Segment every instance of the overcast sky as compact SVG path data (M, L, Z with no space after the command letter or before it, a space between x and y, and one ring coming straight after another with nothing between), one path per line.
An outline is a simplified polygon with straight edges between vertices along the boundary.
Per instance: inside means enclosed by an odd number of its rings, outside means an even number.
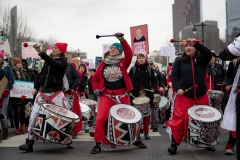
M61 42L68 42L70 51L79 49L84 52L87 52L89 58L102 55L102 44L111 44L117 41L116 37L95 39L95 35L111 34L118 32L122 32L125 34L125 38L130 42L130 27L144 24L148 24L149 51L160 50L160 46L165 46L172 37L172 5L175 0L95 0L43 0L39 1L35 0L4 0L0 2L5 7L9 7L11 8L17 5L18 13L28 17L28 21L34 32L35 37L47 40L50 36L54 37ZM203 21L208 20L213 20L218 21L218 26L220 30L220 38L224 38L224 36L226 25L225 0L202 0Z

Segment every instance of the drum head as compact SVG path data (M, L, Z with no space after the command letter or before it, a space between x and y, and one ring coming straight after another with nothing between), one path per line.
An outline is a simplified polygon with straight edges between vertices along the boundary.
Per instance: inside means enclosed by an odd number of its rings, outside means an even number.
M160 95L158 94L154 94L154 99L156 97L160 97Z
M129 105L123 104L118 104L111 107L110 112L111 115L117 120L121 122L130 124L139 122L140 121L142 116L140 112L135 108Z
M82 99L79 101L87 105L92 106L92 105L96 105L97 102L93 100L89 99Z
M194 119L200 121L206 122L210 122L219 121L221 118L221 113L216 109L212 107L204 105L198 105L194 106L188 109L188 115Z
M86 104L79 102L81 110L82 113L87 112L89 111L90 113L90 109Z
M139 105L140 104L144 104L150 102L150 99L147 97L135 97L137 98L133 99L133 104Z
M62 107L51 104L43 104L43 107L52 112L65 117L72 119L79 119L78 115L77 115L74 113Z

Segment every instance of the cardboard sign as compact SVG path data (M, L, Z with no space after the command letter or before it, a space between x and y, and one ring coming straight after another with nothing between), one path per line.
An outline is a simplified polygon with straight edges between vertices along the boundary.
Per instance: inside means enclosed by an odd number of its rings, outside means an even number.
M32 46L32 45L37 44L41 46L40 48L42 49L42 45L41 43L33 42L23 42L22 45L22 58L27 60L28 66L28 68L32 68L36 69L38 68L38 64L40 60L40 56L39 58L38 53ZM28 43L29 46L25 47L23 45L24 43Z
M148 36L148 27L146 23L145 25L141 25L132 27L130 27L131 40L132 49L133 53L133 56L135 56L139 53L144 53L149 54Z
M34 87L34 82L30 82L22 81L15 80L14 83L13 88L10 92L10 97L20 98L23 94L24 95L26 99L33 99L32 91Z
M175 56L175 47L161 47L160 56Z

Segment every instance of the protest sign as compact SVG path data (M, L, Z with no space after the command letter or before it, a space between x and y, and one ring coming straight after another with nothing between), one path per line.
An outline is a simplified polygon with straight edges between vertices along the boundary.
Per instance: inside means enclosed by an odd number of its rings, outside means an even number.
M30 82L22 81L15 80L14 83L13 88L10 92L10 97L20 98L21 96L25 96L26 99L33 99L32 91L34 87L34 82Z

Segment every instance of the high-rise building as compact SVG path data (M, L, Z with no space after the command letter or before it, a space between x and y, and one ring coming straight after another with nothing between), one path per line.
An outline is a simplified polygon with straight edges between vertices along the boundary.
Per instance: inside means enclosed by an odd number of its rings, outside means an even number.
M193 24L199 22L201 22L201 0L175 0L173 5L172 6L173 24L173 38L177 40L179 39L179 32L185 28L183 27L190 25L188 24ZM176 44L175 47L177 47Z
M235 36L240 32L240 10L239 12L240 4L240 0L226 0L226 31L226 36L227 42L228 42L232 41Z
M181 32L180 31L182 39L187 39L190 37L195 38L199 40L202 40L203 37L204 36L204 45L211 50L214 50L217 55L219 54L221 48L220 45L219 33L218 22L216 21L205 21L203 22L205 25L203 29L201 26L198 25L201 25L201 22L195 24L199 26L195 26L196 30L197 28L197 33L195 34L193 34L193 31L194 25L190 25L186 26ZM184 51L184 46L181 44L179 44L182 52ZM204 30L204 34L203 36L202 34L202 29Z

